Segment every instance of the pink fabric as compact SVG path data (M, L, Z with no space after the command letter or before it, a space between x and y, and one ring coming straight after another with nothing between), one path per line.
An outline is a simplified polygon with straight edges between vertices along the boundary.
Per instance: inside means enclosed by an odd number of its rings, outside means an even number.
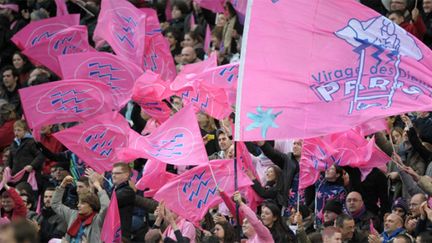
M42 41L48 40L52 38L54 34L69 27L79 24L79 14L72 14L74 15L69 15L54 17L37 21L32 22L27 25L13 36L11 40L16 46L22 50L29 48L37 44Z
M237 15L241 23L244 24L244 22L246 14L247 4L247 0L230 0L230 1L232 4L237 13Z
M217 119L222 119L228 116L232 111L226 90L235 87L228 84L228 79L234 82L236 75L232 75L229 70L235 72L234 68L216 67L217 64L216 55L211 55L209 59L198 63L186 65L171 85L171 89L177 92L177 95L180 96L185 104L193 104L198 109Z
M169 84L163 80L162 80L160 75L152 72L153 71L147 71L137 79L135 84L133 88L132 100L139 104L145 112L154 118L161 123L167 120L170 116L171 110L165 102L162 102L163 99L168 99L173 93L170 89Z
M195 22L195 18L192 12L190 18L190 24L189 22L190 26L190 30L191 32L196 24Z
M155 160L148 160L145 165L143 171L142 177L136 184L136 188L143 191L146 189L149 189L149 191L145 191L144 194L147 197L153 197L157 190L158 190L165 184L176 176L175 174L166 171L166 164Z
M105 40L112 48L117 55L122 57L127 60L136 64L141 67L144 53L144 46L146 15L132 4L125 0L103 0L101 6L101 10L98 19L93 38L96 43L101 40Z
M151 8L140 8L140 11L144 13L146 16L146 21L145 25L146 35L154 35L161 34L162 30L161 29L160 24L156 10Z
M210 10L216 13L220 13L224 12L224 6L225 0L193 0L201 7Z
M180 216L196 224L202 219L209 209L222 201L217 192L218 187L224 190L230 197L234 192L234 160L215 160L196 167L178 176L166 184L154 195L154 199L158 201L164 200L167 208L173 211ZM238 188L242 188L253 184L243 172L238 172ZM209 165L214 173L214 177L218 181L216 186Z
M192 90L195 84L195 79L192 78L206 70L217 67L217 55L211 55L209 58L203 61L196 63L185 65L176 77L175 79L171 84L171 88L173 91L177 91Z
M147 120L146 125L141 133L141 135L145 135L144 136L152 133L156 128L160 126L160 123L156 120L153 118L149 118L151 119Z
M129 136L133 131L129 126L128 122L117 112L108 112L92 118L79 125L61 131L54 134L55 139L56 138L69 149L85 161L85 163L99 173L103 173L112 169L113 163L120 161L117 157L115 149L129 146Z
M86 52L90 52L95 50L89 45L88 41L87 28L84 26L72 26L60 31L56 33L48 40L42 41L31 47L24 50L22 53L29 57L33 61L40 63L48 68L56 74L56 75L61 76L61 71L60 66L57 58L60 56L75 53Z
M195 243L196 232L195 228L193 224L189 222L184 219L180 218L179 217L176 221L176 223L179 229L183 236L188 238L190 243ZM174 235L174 231L171 226L170 224L166 229L163 234L164 237L168 237L174 240L176 240L175 233Z
M379 131L387 130L387 123L385 119L376 119L378 120L374 120L364 123L357 127L356 128L362 136L367 136L371 134L375 133Z
M3 177L7 179L5 180L8 182L16 183L21 180L27 171L26 171L23 169L14 175L12 177L11 173L11 169L9 167L5 167L4 171L3 172ZM31 186L33 190L37 191L38 189L37 183L35 175L35 171L33 169L33 171L29 173L27 181ZM0 188L1 190L4 186L3 182L0 182Z
M367 121L415 110L426 111L432 109L432 98L430 94L432 67L431 50L421 42L396 24L372 10L356 1L321 0L298 0L280 1L253 1L245 25L252 28L245 28L244 40L245 46L241 56L242 70L239 81L236 126L236 141L268 140L286 138L309 138L348 130ZM336 14L338 18L328 18Z
M338 133L318 138L309 139L305 139L303 144L302 157L300 163L300 184L299 188L303 189L312 184L318 179L320 171L324 171L332 165L347 166L358 168L360 168L363 180L374 167L381 168L392 159L376 147L374 137L368 141L358 132L353 129L343 133Z
M172 12L171 1L166 1L165 14L167 22L168 21L172 20Z
M211 45L211 41L212 37L210 27L207 23L206 29L204 43L204 49L206 53L209 53Z
M242 212L254 229L256 233L250 240L248 237L247 243L264 243L262 242L270 243L274 242L274 241L269 229L265 226L263 224L257 217L254 211L253 211L248 207L244 204L241 204L239 210Z
M120 149L118 154L120 159L128 161L134 160L136 158L144 157L150 159L154 159L166 163L177 165L199 165L208 161L208 159L194 111L192 106L187 106L181 110L147 136L142 136L136 133L132 133L129 149Z
M118 56L104 52L88 52L62 56L58 57L61 68L62 75L64 79L87 79L96 80L109 86L114 97L115 103L122 107L131 99L132 91L135 81L144 71L139 67L133 63L122 59Z
M66 4L66 0L55 0L56 6L57 7L56 16L61 16L68 15L68 10Z
M0 9L9 9L13 11L18 13L19 11L19 5L15 4L0 4Z
M161 75L162 79L168 82L170 82L174 80L176 76L176 70L173 58L170 51L169 44L165 37L161 33L157 33L153 35L146 34L145 39L145 49L143 62L143 66L142 66L144 70L150 70Z
M320 171L324 171L328 168L333 164L332 157L330 157L338 151L331 146L331 145L324 140L319 138L313 138L304 140L302 150L302 154L300 162L299 183L299 190L302 190L315 183L319 176Z
M119 210L117 200L116 193L117 192L113 191L110 203L106 213L103 225L101 231L101 239L103 242L116 243L121 243L122 241L121 224Z
M99 81L76 79L65 80L28 87L19 90L19 92L27 122L29 127L38 129L44 125L60 123L66 122L83 121L96 115L112 111L114 109L119 111L119 107L114 104L110 88Z

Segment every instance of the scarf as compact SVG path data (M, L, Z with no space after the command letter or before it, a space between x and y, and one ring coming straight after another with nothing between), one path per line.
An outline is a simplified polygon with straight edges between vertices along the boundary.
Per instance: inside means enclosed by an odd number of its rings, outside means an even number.
M78 216L72 224L67 231L67 234L71 236L71 237L75 237L78 233L82 223L84 227L85 227L91 224L95 215L96 215L96 211L91 214L86 216L78 214Z
M366 211L365 205L363 204L361 208L357 211L352 213L347 210L346 210L349 216L350 216L354 219L356 220L360 218Z
M387 232L383 232L381 235L383 238L383 243L387 243L392 241L390 240L393 240L393 238L400 234L404 229L402 227L397 229L389 235L388 236Z

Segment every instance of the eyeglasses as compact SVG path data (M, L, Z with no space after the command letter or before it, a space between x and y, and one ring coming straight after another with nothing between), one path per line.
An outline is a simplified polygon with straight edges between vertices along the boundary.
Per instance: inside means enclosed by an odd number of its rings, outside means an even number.
M346 199L346 202L357 202L361 201L361 199L351 198L350 199Z

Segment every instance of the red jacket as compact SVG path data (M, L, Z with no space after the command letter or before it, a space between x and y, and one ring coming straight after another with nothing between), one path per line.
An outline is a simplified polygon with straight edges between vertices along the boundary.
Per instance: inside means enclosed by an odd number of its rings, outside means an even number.
M10 220L13 220L22 218L26 218L27 213L27 209L21 197L16 191L14 188L9 188L8 192L10 197L14 202L15 206L11 213L9 213L5 212L3 208L1 208L1 217L6 217Z

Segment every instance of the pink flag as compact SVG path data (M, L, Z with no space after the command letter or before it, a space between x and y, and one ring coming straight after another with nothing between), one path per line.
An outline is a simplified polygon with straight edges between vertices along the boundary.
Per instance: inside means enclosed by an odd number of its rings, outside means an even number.
M249 141L266 139L309 138L348 130L367 121L410 111L426 111L432 109L431 87L432 59L430 49L398 25L356 1L320 0L292 0L288 1L250 1L245 26L254 26L245 30L244 38L246 45L241 57L241 68L238 90L236 126L236 139ZM339 18L327 18L336 14Z
M153 197L156 192L164 185L175 177L177 175L166 171L166 164L155 160L148 160L145 165L143 171L142 177L136 184L136 188L140 190L144 190L149 189L149 190L144 192L145 197Z
M379 131L387 130L387 123L385 119L383 118L384 119L380 119L374 120L364 123L357 127L355 129L359 131L359 133L363 136L367 136L371 134L375 133Z
M145 49L143 62L143 66L144 70L150 70L161 75L162 79L166 81L171 82L176 76L176 70L173 58L171 54L168 42L162 34L158 33L153 35L146 35L145 40Z
M115 189L112 193L111 200L108 208L106 213L102 229L101 230L101 235L100 235L102 242L109 243L121 243L122 241L121 223L120 216L117 199Z
M115 55L103 52L82 53L70 55L60 56L59 61L63 77L73 79L81 78L86 79L96 80L107 85L112 88L112 93L116 102L119 106L123 106L131 99L134 83L143 72L143 70L133 63L122 59Z
M230 1L232 5L236 11L240 22L243 24L244 24L248 0L230 0Z
M168 21L172 20L172 13L171 0L167 0L169 1L166 1L166 5L165 10L166 21Z
M170 117L171 110L166 103L161 100L169 98L173 93L170 89L169 84L161 79L160 75L152 72L153 71L147 71L142 75L138 78L134 86L133 91L132 100L139 104L144 111L151 116L161 122L165 121Z
M61 16L68 15L68 10L66 4L66 0L55 0L56 5L57 9L56 16Z
M223 87L228 87L228 80L232 81L231 72L236 72L233 68L230 72L228 69L224 71L225 66L219 69L215 68L217 64L216 55L211 55L209 59L198 63L186 65L171 85L171 89L177 92L180 97L182 97L184 103L187 104L191 103L196 107L211 116L217 119L222 119L228 116L232 112L230 102L226 91Z
M40 63L48 68L56 74L56 75L61 76L60 66L57 59L59 55L60 56L68 54L93 51L95 50L89 45L88 41L87 28L84 26L72 26L58 32L53 35L49 40L43 41L29 48L24 50L23 53L30 58L30 59Z
M204 85L200 85L195 87L195 89L191 91L185 91L178 95L182 98L184 104L192 104L198 109L215 118L220 120L225 118L229 116L232 111L227 94L224 89L219 89L209 88Z
M189 22L190 26L190 30L191 32L194 28L196 24L195 22L195 18L193 14L194 13L191 13L190 18L190 24Z
M19 90L21 100L27 122L31 128L39 128L44 125L77 121L83 121L96 115L121 109L115 105L109 87L97 81L89 80L76 80L65 80L28 87Z
M59 31L75 25L79 25L79 14L72 14L74 15L69 15L54 17L37 21L32 22L27 25L13 36L11 40L13 41L15 45L22 50L29 48L37 44L42 41L48 40L53 37L53 35Z
M195 112L192 106L187 106L181 110L147 136L140 136L137 134L132 137L129 149L123 149L119 154L121 159L128 161L141 157L157 160L166 163L177 165L199 165L208 161L208 159L199 128Z
M206 28L204 44L204 49L207 54L210 51L211 45L212 34L211 33L210 26L207 24Z
M208 211L208 209L223 201L218 194L217 189L223 189L230 197L234 192L234 160L215 160L194 168L178 176L166 184L155 194L154 199L158 201L164 200L167 208L173 211L180 216L192 222L196 223L200 221ZM238 174L238 188L243 188L252 184L248 177L241 171ZM215 183L214 178L217 180L217 184ZM212 175L214 172L214 177Z
M194 77L202 72L211 68L216 68L217 66L217 55L212 54L208 59L197 63L185 65L183 68L176 77L174 81L171 84L171 88L173 91L177 91L192 90L193 86L195 85L194 82L196 80L192 78Z
M324 140L317 138L313 138L304 140L302 150L302 154L300 163L299 182L299 190L303 190L309 186L314 184L319 177L319 173L326 170L328 168L334 163L331 156L337 152L331 145Z
M194 76L195 75L188 75L185 80L196 80L200 81L208 87L221 88L228 90L236 90L237 86L238 75L239 67L239 63L233 63L220 66L207 68Z
M225 0L193 0L201 7L210 10L216 13L220 13L224 12L224 6Z
M146 21L145 25L146 35L148 35L161 34L162 30L161 29L160 24L156 10L151 8L140 8L140 12L141 10L146 16Z
M116 112L108 112L90 119L81 124L56 133L53 136L79 157L83 159L86 163L89 166L99 173L103 173L112 169L112 164L119 161L116 156L115 149L129 146L128 145L129 134L134 131L131 130L128 123L121 115Z
M141 67L144 53L144 45L146 16L142 11L138 9L129 2L125 0L104 0L102 2L101 9L96 28L94 32L94 41L97 42L104 40L109 43L109 44L117 55L122 57L129 61L134 63Z

